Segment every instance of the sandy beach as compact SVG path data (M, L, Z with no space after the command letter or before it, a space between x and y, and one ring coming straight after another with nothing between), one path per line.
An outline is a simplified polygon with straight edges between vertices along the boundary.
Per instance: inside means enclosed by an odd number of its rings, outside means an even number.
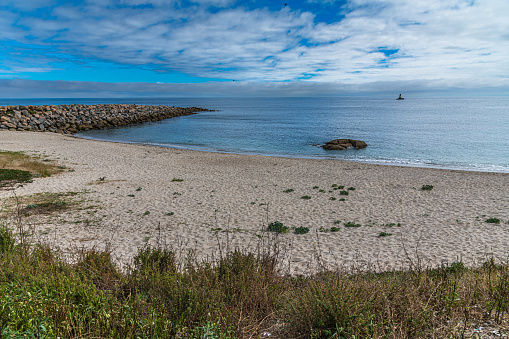
M146 244L171 246L183 253L192 250L198 258L212 257L228 249L256 250L269 222L278 221L289 227L309 227L310 233L298 235L292 232L278 236L285 272L302 275L318 268L320 262L331 268L350 268L401 269L418 262L428 267L461 260L468 265L477 265L490 256L505 262L509 253L509 174L475 172L375 165L331 160L312 160L215 153L96 141L51 133L1 131L0 136L0 149L46 157L70 170L48 178L37 178L31 183L15 189L0 191L2 204L15 195L22 198L39 192L80 192L76 197L81 207L57 215L29 217L36 239L64 249L96 247L102 249L108 246L119 261L128 262L140 247ZM489 217L503 220L500 224L485 223ZM421 191L422 185L433 185L432 191ZM362 226L358 227L344 227L348 221ZM329 232L332 227L340 228L337 232ZM380 236L381 231L392 235ZM335 190L333 185L345 187Z

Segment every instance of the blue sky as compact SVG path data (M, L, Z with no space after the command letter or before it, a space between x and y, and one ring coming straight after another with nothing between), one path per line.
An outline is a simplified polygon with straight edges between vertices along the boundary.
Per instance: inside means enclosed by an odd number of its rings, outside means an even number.
M45 97L146 96L343 95L374 93L472 93L502 95L509 94L509 0L281 0L264 1L208 0L94 0L74 1L52 0L0 0L0 97Z

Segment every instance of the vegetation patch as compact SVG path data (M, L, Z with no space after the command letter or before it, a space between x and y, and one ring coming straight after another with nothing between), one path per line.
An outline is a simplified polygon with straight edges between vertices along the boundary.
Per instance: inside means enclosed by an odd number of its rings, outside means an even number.
M178 178L174 178L170 181L175 182L183 182L184 180L185 179Z
M307 200L311 199L311 196L305 195L300 198L306 200Z
M431 191L433 189L433 185L424 185L421 187L421 191Z
M288 233L290 229L289 227L278 221L273 221L275 222L270 223L267 228L267 231L271 232L280 233Z
M379 235L379 237L391 236L392 234L393 233L380 232Z
M287 189L282 192L286 193L290 193L294 191L294 189Z
M363 226L360 224L358 224L354 222L345 222L344 225L346 227L350 227L357 228Z
M22 152L0 151L0 187L14 186L21 183L30 182L35 177L47 177L63 171L63 166L59 166L51 163L52 161L44 162L38 158L27 155Z
M489 223L500 224L501 222L501 220L497 218L490 218L488 219L484 222Z
M298 227L294 229L294 233L297 234L304 234L309 233L310 229L307 227Z
M0 169L0 187L14 186L21 183L32 182L32 174L28 171L19 170L11 169Z

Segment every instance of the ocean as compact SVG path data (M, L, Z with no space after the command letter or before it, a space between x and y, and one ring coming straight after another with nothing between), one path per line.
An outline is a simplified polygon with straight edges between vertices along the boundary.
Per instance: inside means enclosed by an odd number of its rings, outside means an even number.
M215 110L190 116L180 117L157 122L103 130L80 132L77 136L84 138L133 143L206 151L286 157L345 160L381 164L509 173L509 97L457 98L408 98L397 100L392 98L341 97L287 98L194 98L179 99L161 98L124 99L28 99L0 100L0 105L24 104L107 103L131 103L151 105L194 106ZM318 146L337 138L364 140L369 146L360 150L326 151Z

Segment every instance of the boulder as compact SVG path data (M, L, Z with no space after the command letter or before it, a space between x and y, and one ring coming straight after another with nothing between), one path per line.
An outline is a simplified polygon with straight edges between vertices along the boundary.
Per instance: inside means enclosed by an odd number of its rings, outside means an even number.
M327 144L320 146L326 150L343 150L352 147L358 149L366 148L367 144L363 141L350 139L336 139L325 143Z

